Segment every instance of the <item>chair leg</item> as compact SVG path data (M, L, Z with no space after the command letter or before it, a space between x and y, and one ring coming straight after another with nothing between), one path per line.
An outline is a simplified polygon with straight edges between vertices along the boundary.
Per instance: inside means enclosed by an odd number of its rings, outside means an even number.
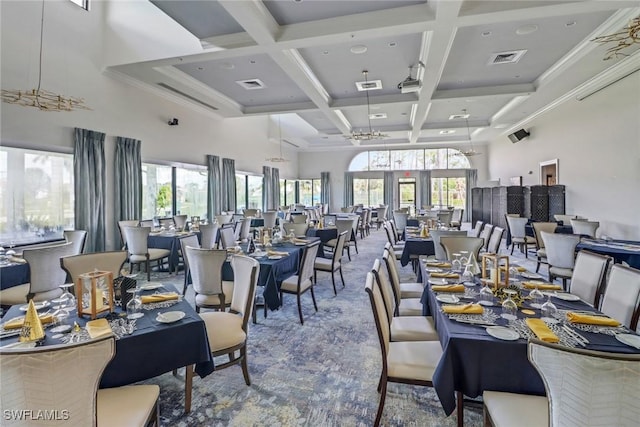
M297 301L299 316L302 326L304 323L302 311L301 304L300 294L298 292L297 297Z
M347 246L347 250L348 256L349 261L351 261L350 248L351 247Z
M374 427L378 427L380 425L381 417L383 412L386 395L386 393L387 383L386 378L382 381L382 386L380 392L380 399L378 408L376 416L374 423Z
M147 281L150 281L150 264L148 258L146 262L147 277Z
M191 409L192 395L192 385L193 373L194 365L187 365L185 368L185 414L189 413Z
M538 258L537 263L536 269L535 271L536 273L539 272L540 267L541 263L540 258Z
M343 283L343 288L345 287L345 283L341 267L341 266L340 264L339 271L340 275L342 283Z
M511 255L513 255L514 248L515 246L515 242L512 242L511 247Z
M331 274L332 279L332 283L334 292L334 296L335 294L337 297L337 292L335 282L335 270L333 270Z
M359 253L358 250L357 242L358 241L354 240L354 244L357 255Z
M464 423L464 400L463 402L464 397L462 392L458 391L456 391L456 397L457 419L457 426L459 427L463 427Z
M315 311L317 312L318 311L314 290L312 285L310 289L311 293L312 299L314 306Z
M242 358L241 363L242 370L246 385L249 386L251 385L251 382L248 369L247 360L246 347L246 343L245 346L240 349L240 357Z

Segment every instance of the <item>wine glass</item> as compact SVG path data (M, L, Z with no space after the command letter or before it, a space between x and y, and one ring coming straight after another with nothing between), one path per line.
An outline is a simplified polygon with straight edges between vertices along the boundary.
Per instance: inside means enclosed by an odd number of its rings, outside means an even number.
M548 298L547 301L540 307L541 311L542 319L549 323L555 323L559 322L555 318L557 311L557 307L551 301L551 293L547 293Z
M465 268L463 274L462 272L461 281L464 283L473 283L474 276L473 275L471 271L471 267L467 265Z
M544 300L544 296L543 294L539 289L537 283L536 283L534 288L529 294L529 296L532 301L531 306L534 308L540 309Z
M460 272L462 269L462 264L460 260L460 254L458 253L453 253L454 259L451 264L452 265L451 269L455 272Z
M517 305L513 299L513 297L516 293L516 291L512 289L504 289L504 293L506 297L502 304L502 313L501 317L510 320L517 320Z
M72 283L66 283L59 286L63 289L63 294L59 297L62 298L66 301L66 306L68 310L72 311L76 305L76 299L74 295L69 289L75 285Z
M493 304L494 295L493 292L489 286L488 287L489 283L488 281L484 281L484 285L480 291L480 300L479 302L481 305L492 306Z
M469 260L469 251L460 251L461 258L460 259L461 263L463 266L467 264Z
M142 302L140 298L140 292L139 288L132 288L127 290L127 292L132 294L132 297L126 305L127 318L132 320L137 319L144 316L144 313L142 311Z

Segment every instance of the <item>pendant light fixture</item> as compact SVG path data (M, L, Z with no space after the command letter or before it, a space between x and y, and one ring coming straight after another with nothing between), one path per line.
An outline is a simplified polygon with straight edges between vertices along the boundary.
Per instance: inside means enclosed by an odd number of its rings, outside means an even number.
M467 131L467 136L469 145L469 149L465 150L461 150L461 153L465 155L466 157L470 157L482 154L473 148L473 142L470 133L470 129L468 119L469 116L466 109L463 109L462 111L465 118L466 129Z
M350 139L357 141L365 141L381 139L387 138L389 136L387 134L383 134L382 132L373 130L371 124L371 120L370 105L368 83L368 70L363 70L363 74L365 78L365 84L364 86L366 95L367 105L367 109L368 131L361 130L357 132L356 131L352 131Z
M282 116L278 115L278 121L279 139L279 143L280 153L279 157L271 157L264 159L268 162L275 163L281 163L288 162L289 160L283 157L282 149L282 145L283 139L282 141L281 124L281 117Z

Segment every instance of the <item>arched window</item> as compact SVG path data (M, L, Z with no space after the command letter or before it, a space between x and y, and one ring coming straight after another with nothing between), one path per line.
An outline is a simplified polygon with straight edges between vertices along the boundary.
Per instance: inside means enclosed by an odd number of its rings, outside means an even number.
M439 149L420 149L398 150L380 150L361 152L354 156L349 166L349 171L373 171L396 170L452 169L466 169L471 167L468 159L463 153L456 149L450 148L441 148Z

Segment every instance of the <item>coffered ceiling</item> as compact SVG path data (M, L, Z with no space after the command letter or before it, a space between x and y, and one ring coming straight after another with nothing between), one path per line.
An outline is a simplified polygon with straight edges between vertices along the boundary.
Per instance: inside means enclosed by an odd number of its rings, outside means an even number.
M348 138L353 130L369 130L366 95L354 83L364 81L363 70L367 70L367 81L379 80L382 88L369 91L372 128L389 135L384 144L419 146L444 144L468 145L468 133L479 144L509 132L598 75L612 69L622 61L638 60L639 55L604 61L606 47L590 41L596 36L620 31L631 18L640 15L640 1L582 1L386 0L263 0L178 1L158 0L151 2L201 41L202 52L110 67L146 86L180 98L194 107L222 117L283 114L306 124L286 138L302 150L330 150L357 145L380 146L381 141L354 141ZM402 91L398 85L409 77L421 81L417 92ZM449 119L465 110L469 113L469 131L463 119ZM625 52L630 55L637 50L638 44Z

